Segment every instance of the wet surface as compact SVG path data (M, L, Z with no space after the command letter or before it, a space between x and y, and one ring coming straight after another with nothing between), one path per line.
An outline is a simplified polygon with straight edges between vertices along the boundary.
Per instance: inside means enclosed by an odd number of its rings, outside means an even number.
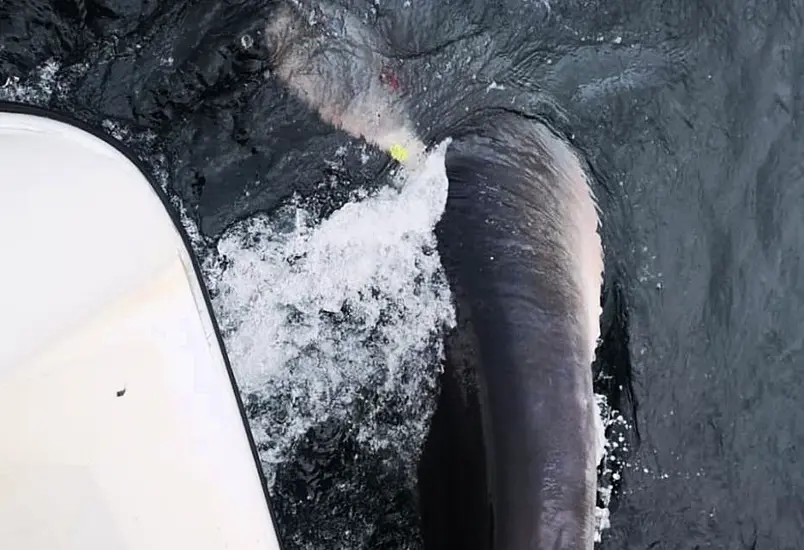
M601 203L607 267L601 370L597 385L629 422L624 459L601 549L804 548L804 286L802 258L804 195L804 4L800 0L699 3L657 0L605 2L505 2L492 9L483 2L441 2L432 6L358 3L347 7L379 30L393 64L390 81L413 100L413 116L430 140L445 136L469 112L506 107L544 118L582 150L593 171ZM259 32L275 4L255 1L203 2L6 0L0 7L0 86L6 81L5 99L42 103L97 124L109 119L151 139L132 144L145 158L160 150L169 184L205 236L214 237L235 221L279 205L295 192L319 197L322 216L347 200L349 190L382 184L389 160L376 152L339 154L340 146L357 143L323 124L271 76ZM417 547L416 497L408 473L382 453L348 452L355 439L348 426L324 423L296 446L295 457L280 467L274 492L289 547ZM348 495L331 489L341 478L358 479ZM42 89L42 66L55 59L48 88ZM10 90L28 80L37 91L32 97Z

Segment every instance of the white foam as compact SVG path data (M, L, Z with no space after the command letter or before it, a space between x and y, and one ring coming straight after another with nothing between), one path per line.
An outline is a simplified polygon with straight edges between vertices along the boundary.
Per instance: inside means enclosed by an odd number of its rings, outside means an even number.
M370 388L379 400L392 395L414 405L408 412L424 411L433 404L421 404L420 388L434 386L437 375L435 368L443 350L442 338L445 328L454 325L454 315L448 287L437 251L433 230L444 209L448 186L444 164L445 144L440 145L416 172L398 174L398 188L388 187L360 202L350 202L319 224L299 205L286 208L271 217L257 216L233 227L219 241L216 254L205 261L205 269L214 297L213 304L225 336L229 356L242 391L256 397L267 412L251 417L253 430L268 474L285 457L290 446L313 425L331 418L348 418L357 405L375 410L378 404L358 403L361 389ZM425 437L429 414L395 427L365 421L358 427L361 440L372 445L406 445L405 439ZM394 434L392 428L411 432Z
M5 77L0 74L0 100L40 106L47 106L52 99L63 98L78 78L85 73L88 68L88 64L76 64L63 68L60 62L53 58L44 62L24 78L13 76Z
M55 77L60 68L60 64L54 60L48 60L34 71L29 78L22 80L18 77L8 77L0 87L0 100L20 102L38 105L47 103L51 98L58 83Z
M595 394L597 408L601 424L598 445L598 471L599 475L597 488L598 500L603 506L595 506L595 543L601 542L603 532L610 527L609 516L609 508L615 484L619 478L623 466L621 453L625 453L629 450L624 444L623 427L627 428L627 424L623 416L609 405L607 398L600 394ZM611 439L606 438L605 429L614 427L611 431Z

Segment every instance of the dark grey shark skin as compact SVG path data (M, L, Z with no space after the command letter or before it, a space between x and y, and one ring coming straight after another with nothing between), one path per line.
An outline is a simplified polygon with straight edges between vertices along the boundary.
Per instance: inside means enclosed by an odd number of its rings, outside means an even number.
M591 359L598 326L590 324L590 312L597 313L597 296L589 293L589 281L599 281L599 246L594 235L577 231L577 225L597 220L584 198L586 182L578 179L580 172L567 167L565 147L540 124L515 115L498 114L478 120L452 143L446 159L450 188L446 209L438 228L440 252L457 301L458 327L448 342L448 365L442 381L442 394L419 469L423 532L427 549L591 549L593 544L596 450L595 406L592 400ZM578 253L586 246L590 255Z
M485 110L477 116L464 116L444 133L453 139L445 158L450 190L445 212L437 228L441 256L456 300L459 327L449 338L442 397L420 468L420 498L425 546L434 550L488 548L503 550L591 550L593 546L597 456L596 408L593 397L591 368L597 336L603 266L596 208L581 162L568 145L535 120L501 110ZM265 30L275 72L291 90L326 121L387 150L393 143L402 143L412 153L406 164L414 170L426 146L416 129L427 121L412 121L409 98L395 96L380 85L377 77L385 58L376 48L377 37L357 19L327 8L318 29L307 24L287 6L275 12Z

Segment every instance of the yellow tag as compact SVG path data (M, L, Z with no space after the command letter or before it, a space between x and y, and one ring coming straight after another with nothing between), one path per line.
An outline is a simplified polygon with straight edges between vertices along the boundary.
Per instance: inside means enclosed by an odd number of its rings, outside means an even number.
M392 157L399 162L402 162L407 159L408 153L406 149L401 145L397 144L393 144L390 148L389 152Z

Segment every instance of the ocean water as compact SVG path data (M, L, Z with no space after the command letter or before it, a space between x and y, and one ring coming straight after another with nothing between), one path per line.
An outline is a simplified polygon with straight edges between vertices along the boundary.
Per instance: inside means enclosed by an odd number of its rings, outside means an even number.
M410 2L356 2L346 6L369 26L384 27L402 83L416 99L415 119L431 121L422 132L442 139L463 113L510 104L547 119L581 150L592 168L601 208L607 272L596 387L608 428L606 461L600 472L600 549L766 548L783 550L804 548L804 291L801 250L804 239L804 104L804 2L621 1L503 2L494 11L481 2ZM42 1L7 0L0 7L0 99L52 107L98 125L138 152L173 199L199 255L243 394L287 548L421 548L416 512L415 462L435 405L442 337L454 318L433 232L447 189L437 152L419 174L394 170L383 154L323 124L274 79L259 34L275 3L123 0ZM441 29L410 42L412 22ZM466 81L468 93L456 93L454 82Z

